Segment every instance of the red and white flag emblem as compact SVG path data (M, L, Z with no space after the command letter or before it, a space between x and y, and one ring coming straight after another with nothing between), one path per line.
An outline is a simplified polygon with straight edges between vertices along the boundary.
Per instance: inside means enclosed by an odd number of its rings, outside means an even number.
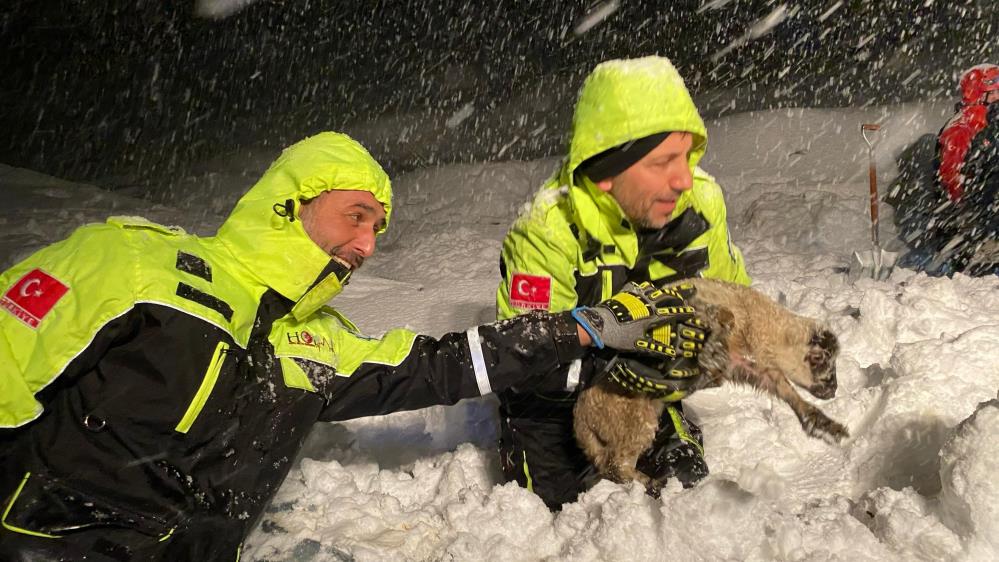
M514 273L510 283L510 302L513 307L523 309L540 309L547 310L550 306L552 277L532 275L520 273Z
M40 269L36 268L25 275L12 286L0 299L0 307L7 311L25 324L32 328L37 328L40 323L69 289L66 285Z

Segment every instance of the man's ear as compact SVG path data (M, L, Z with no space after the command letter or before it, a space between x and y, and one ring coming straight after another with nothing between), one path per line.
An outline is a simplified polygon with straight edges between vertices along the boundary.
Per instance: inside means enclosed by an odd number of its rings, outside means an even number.
M613 178L609 178L595 182L595 184L601 191L606 192L610 192L611 188L612 188Z

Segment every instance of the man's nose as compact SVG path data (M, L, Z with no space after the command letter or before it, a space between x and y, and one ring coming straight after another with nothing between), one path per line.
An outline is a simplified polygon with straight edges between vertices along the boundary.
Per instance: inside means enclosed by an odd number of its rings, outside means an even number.
M672 189L676 191L685 191L691 189L693 185L692 172L685 162L683 166L678 166L676 172L670 177L669 186Z
M376 236L374 230L370 230L358 236L355 240L355 247L358 253L364 257L367 258L372 256L375 250L376 244Z

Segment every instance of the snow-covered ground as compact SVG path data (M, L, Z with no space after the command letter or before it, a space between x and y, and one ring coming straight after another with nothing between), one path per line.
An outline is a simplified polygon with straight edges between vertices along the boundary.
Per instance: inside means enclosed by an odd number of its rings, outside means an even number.
M999 418L999 356L999 277L938 279L899 270L884 282L863 279L851 284L843 271L855 250L869 250L867 148L860 135L861 122L882 123L875 152L883 190L895 172L893 156L923 133L935 132L949 116L950 103L852 109L795 109L730 115L709 123L709 150L702 166L717 177L726 192L733 237L746 255L754 286L800 313L825 320L840 335L839 394L821 408L848 426L853 437L841 447L807 438L785 404L734 386L700 392L687 401L688 409L703 428L712 474L693 490L670 486L657 501L635 486L602 482L558 514L551 514L537 498L514 485L499 484L494 403L489 399L469 400L457 406L316 426L303 454L243 551L243 560L592 560L999 560ZM492 319L500 242L514 215L558 163L553 159L531 162L496 162L423 169L395 178L397 215L379 250L334 303L372 336L401 325L435 335ZM248 187L274 154L265 152L224 155L190 178L170 178L176 197L152 207L141 199L62 182L22 170L0 167L0 184L6 205L0 211L0 261L4 265L81 224L112 214L142 214L201 233L210 232L241 191ZM882 239L889 249L897 248L888 220L882 222Z

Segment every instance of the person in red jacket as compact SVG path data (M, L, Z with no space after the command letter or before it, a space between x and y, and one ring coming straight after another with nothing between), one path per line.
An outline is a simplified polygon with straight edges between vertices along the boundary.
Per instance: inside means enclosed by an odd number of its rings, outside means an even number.
M964 191L962 169L972 140L987 124L987 114L989 105L999 100L999 65L991 64L980 64L966 71L961 77L960 86L962 93L962 100L958 105L958 111L942 129L938 139L939 166L937 176L939 182L951 201L955 202L959 201Z

